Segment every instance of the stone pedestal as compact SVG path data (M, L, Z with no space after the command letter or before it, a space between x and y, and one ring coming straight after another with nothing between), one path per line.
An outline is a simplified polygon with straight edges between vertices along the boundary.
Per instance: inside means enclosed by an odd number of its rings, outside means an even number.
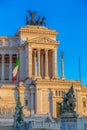
M75 113L65 113L61 114L61 118L60 116L61 120L61 130L77 130L77 114Z

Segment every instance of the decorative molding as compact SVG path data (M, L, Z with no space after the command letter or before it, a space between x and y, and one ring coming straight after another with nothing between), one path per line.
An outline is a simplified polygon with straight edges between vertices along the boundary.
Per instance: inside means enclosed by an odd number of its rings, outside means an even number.
M57 42L54 40L45 36L43 37L37 37L27 41L29 42L27 43L36 43L37 44L41 43L48 44L46 43L52 44L50 43L55 44L57 44L58 46L59 42Z
M44 27L40 26L36 26L29 25L22 27L21 27L17 33L19 34L20 33L29 33L40 34L44 34L55 35L59 34L54 30L52 30L43 26Z

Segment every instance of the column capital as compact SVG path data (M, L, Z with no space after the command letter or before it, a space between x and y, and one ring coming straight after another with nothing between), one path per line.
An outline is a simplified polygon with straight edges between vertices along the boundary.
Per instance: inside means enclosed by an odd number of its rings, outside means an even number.
M55 48L51 50L54 52L58 51L57 50L57 48Z
M46 47L45 52L48 52L48 49Z
M4 59L5 54L1 54L2 56L3 61Z
M5 54L4 53L0 54L4 56Z
M34 55L36 58L37 54L37 50L34 50Z
M12 58L12 55L14 54L9 54L9 57Z
M40 49L42 48L37 48L38 51L42 50Z

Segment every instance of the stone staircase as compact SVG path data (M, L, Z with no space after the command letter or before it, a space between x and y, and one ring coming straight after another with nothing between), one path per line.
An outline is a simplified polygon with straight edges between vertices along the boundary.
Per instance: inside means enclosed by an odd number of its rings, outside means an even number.
M13 126L13 119L0 119L0 130L15 130L15 128Z
M12 126L0 126L0 130L14 130L16 129Z

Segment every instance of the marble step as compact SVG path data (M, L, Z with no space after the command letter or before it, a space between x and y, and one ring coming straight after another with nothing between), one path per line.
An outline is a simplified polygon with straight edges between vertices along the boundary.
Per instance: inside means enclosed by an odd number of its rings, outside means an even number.
M14 130L16 129L12 126L0 126L0 130Z

